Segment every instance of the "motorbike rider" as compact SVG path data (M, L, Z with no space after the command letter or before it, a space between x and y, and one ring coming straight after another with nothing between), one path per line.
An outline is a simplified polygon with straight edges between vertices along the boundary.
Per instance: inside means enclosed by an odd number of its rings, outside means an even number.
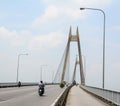
M44 81L40 81L39 85L39 89L42 89L43 91L44 94L44 88L45 86L43 82Z
M18 87L21 87L21 82L19 80L18 85Z

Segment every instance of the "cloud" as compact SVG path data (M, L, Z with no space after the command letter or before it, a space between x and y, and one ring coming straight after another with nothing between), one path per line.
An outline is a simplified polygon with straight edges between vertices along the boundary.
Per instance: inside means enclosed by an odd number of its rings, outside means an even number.
M63 43L64 36L62 36L64 35L58 32L52 32L46 35L37 36L33 37L29 45L29 48L37 49L37 50L41 49L42 50L50 48L53 48L59 46L59 44Z
M44 15L41 16L37 18L33 21L33 26L36 25L48 22L50 20L52 20L57 17L58 13L57 8L53 6L49 6L51 7L48 7L45 11Z
M0 37L4 38L8 38L6 37L10 38L11 36L15 36L16 35L16 31L11 31L11 32L4 27L0 27Z
M31 36L31 32L26 30L23 30L19 32L15 30L12 30L12 31L4 27L0 27L0 37L4 42L4 43L9 45L10 46L18 47L19 46L23 46L27 43Z
M43 0L45 4L46 8L44 13L40 16L33 20L32 25L30 26L35 27L37 27L41 25L43 25L47 23L51 22L55 24L55 20L57 20L57 22L64 20L69 21L71 22L76 20L82 18L86 17L85 13L84 13L78 9L81 7L95 7L93 8L97 7L97 8L101 7L105 7L111 4L112 0L73 0L75 1L71 0L62 1L64 0L57 1L55 0Z
M81 4L81 6L85 6L89 7L87 6L94 7L95 7L99 8L101 8L99 7L104 8L110 5L112 1L113 0L76 0L76 3Z
M38 49L53 48L57 46L61 43L63 42L63 37L64 37L62 33L58 32L52 32L45 35L35 35L29 31L27 30L17 31L15 30L11 31L4 27L0 27L0 39L2 39L2 41L6 44L8 45L6 46L19 47L25 47L31 49Z
M75 7L76 5L76 7L81 6L85 6L89 7L87 6L100 7L105 7L111 4L112 0L62 0L58 1L54 0L43 0L46 4L47 5L52 5L50 4L54 5L52 4L57 5L65 6L69 7L67 6L71 7Z
M32 26L34 27L48 23L52 21L54 23L56 19L58 22L62 20L67 20L65 21L70 20L75 20L81 18L82 18L85 16L80 14L82 14L78 8L76 9L75 9L68 7L63 7L52 5L51 5L47 7L44 14L43 15L38 17L32 22Z

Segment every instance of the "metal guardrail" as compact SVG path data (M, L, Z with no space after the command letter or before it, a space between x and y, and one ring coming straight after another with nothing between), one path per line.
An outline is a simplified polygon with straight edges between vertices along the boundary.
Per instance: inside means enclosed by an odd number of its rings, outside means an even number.
M0 83L0 88L13 87L18 87L18 83L14 83L10 82L11 83ZM39 84L37 83L27 83L23 82L23 84L21 81L21 86L34 86Z
M120 92L108 90L100 88L93 87L80 85L81 88L99 97L114 105L116 106L120 106Z
M14 82L10 82L8 83L0 83L0 88L13 87L18 87L18 83ZM36 82L21 82L21 86L37 86L39 84ZM57 83L45 83L45 85L60 85Z
M69 85L71 86L68 86L65 90L60 96L61 97L58 97L57 101L53 104L50 106L65 106L67 97L69 92L69 91L73 85Z

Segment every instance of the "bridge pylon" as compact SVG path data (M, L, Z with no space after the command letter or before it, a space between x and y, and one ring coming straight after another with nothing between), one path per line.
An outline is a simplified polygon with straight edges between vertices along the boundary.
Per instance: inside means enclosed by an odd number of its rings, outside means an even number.
M72 35L71 27L70 27L68 40L67 45L66 51L65 54L65 58L64 62L63 66L64 64L61 78L61 82L65 80L64 79L66 68L68 56L70 47L70 43L73 42L77 42L78 50L79 61L78 61L80 65L79 64L80 68L80 76L81 84L84 85L85 83L85 79L83 71L83 64L82 59L81 48L80 44L79 35L78 27L77 26L76 35Z
M76 68L78 63L79 65L79 61L77 60L77 56L76 54L76 58L75 65L73 75L72 82L74 82L76 74Z

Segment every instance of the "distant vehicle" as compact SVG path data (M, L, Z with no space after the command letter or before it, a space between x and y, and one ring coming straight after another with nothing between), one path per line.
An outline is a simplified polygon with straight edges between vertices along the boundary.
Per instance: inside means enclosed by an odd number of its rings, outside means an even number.
M38 93L41 97L44 93L44 86L45 86L43 82L44 81L40 81L39 86Z
M38 92L39 96L42 96L44 93L44 88L40 87L39 86Z
M19 80L18 85L18 87L21 87L21 82Z

